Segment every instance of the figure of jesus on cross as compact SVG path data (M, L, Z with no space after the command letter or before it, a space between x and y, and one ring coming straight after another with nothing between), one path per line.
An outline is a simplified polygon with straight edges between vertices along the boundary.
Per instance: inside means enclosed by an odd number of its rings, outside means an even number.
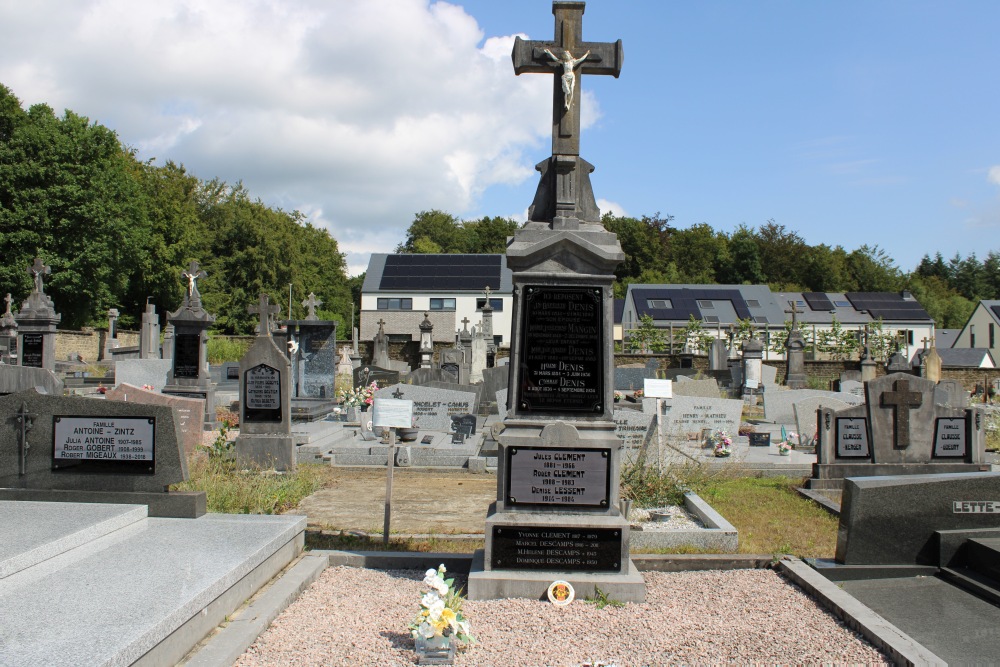
M561 63L563 69L563 73L561 77L561 85L564 97L564 107L566 111L570 110L574 96L576 76L575 69L579 64L584 62L590 54L589 49L585 54L578 58L574 59L571 52L566 50L562 51L561 56L557 56L548 49L543 50L554 61Z

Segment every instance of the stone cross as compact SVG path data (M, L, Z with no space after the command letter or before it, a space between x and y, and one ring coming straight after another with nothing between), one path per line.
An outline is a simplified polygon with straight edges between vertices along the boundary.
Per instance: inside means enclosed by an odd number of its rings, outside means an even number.
M322 300L317 299L314 293L310 292L308 298L302 302L302 305L308 309L308 313L306 317L307 320L317 320L318 318L315 309L323 304Z
M794 301L790 301L791 308L783 311L786 313L790 313L792 316L792 331L796 330L797 326L797 315L804 312L797 309L797 303Z
M187 280L188 284L187 289L187 296L190 305L200 306L200 293L197 286L197 280L202 279L207 277L207 273L200 269L198 261L192 260L189 265L188 269L182 272L182 277Z
M43 293L43 275L51 274L51 267L44 264L40 258L36 257L32 265L29 265L27 271L32 276L34 283L34 292Z
M894 441L893 445L895 449L906 449L910 443L909 411L914 408L920 407L922 403L922 394L917 391L910 391L908 380L896 380L893 385L894 391L884 391L881 398L881 406L885 408L892 408L894 412Z
M460 322L463 323L463 332L466 333L468 332L468 325L471 321L466 317Z
M384 327L386 323L383 319L380 319L377 323L379 327L378 331L378 335L383 335L384 333Z
M280 312L280 305L269 305L269 296L262 292L257 305L251 305L247 307L248 314L259 314L258 336L271 336L270 325L270 316L275 315Z

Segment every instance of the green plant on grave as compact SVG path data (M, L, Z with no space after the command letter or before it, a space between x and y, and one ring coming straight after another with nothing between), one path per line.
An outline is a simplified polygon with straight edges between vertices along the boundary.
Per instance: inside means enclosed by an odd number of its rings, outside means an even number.
M203 448L207 451L210 457L216 459L224 459L232 450L234 446L234 442L228 438L229 432L233 426L233 422L224 416L219 419L219 432L211 444Z
M247 352L252 344L252 339L248 338L234 338L218 336L214 336L208 338L207 348L207 352L209 363L216 365L228 362L239 362Z
M595 593L593 597L585 597L584 601L588 603L593 604L599 609L602 609L607 606L616 607L621 607L625 605L625 603L608 597L607 593L603 591L595 585Z

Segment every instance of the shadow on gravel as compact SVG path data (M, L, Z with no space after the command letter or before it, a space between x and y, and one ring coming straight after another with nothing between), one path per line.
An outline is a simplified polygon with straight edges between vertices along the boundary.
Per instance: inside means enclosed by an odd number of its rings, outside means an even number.
M414 650L414 641L410 634L392 631L383 631L378 634L390 641L392 648L403 650Z

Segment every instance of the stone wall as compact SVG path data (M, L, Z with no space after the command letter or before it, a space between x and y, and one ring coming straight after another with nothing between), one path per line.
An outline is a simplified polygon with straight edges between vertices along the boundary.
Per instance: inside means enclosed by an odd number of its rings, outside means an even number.
M78 354L84 362L93 363L99 361L108 332L104 330L98 330L87 328L81 331L61 330L56 331L55 353L57 361L65 361ZM140 333L135 331L126 331L119 328L117 337L121 347L139 346Z

